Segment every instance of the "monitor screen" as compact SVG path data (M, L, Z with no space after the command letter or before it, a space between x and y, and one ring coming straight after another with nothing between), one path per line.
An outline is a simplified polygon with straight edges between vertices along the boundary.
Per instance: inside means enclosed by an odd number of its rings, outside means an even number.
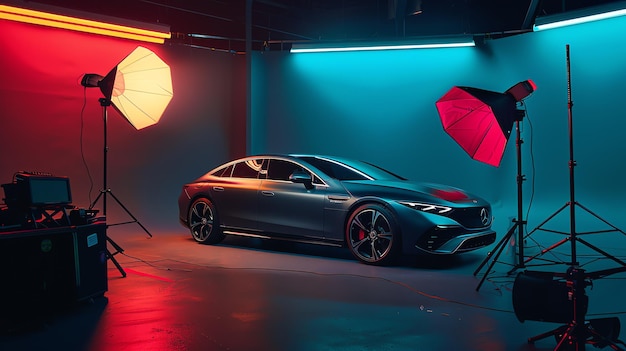
M36 175L20 174L16 179L22 198L22 202L26 201L28 206L58 205L70 204L72 201L69 183L69 178L65 177L41 176Z
M67 178L32 178L30 181L30 194L31 204L36 205L59 204L68 204L72 202L69 187L69 183Z

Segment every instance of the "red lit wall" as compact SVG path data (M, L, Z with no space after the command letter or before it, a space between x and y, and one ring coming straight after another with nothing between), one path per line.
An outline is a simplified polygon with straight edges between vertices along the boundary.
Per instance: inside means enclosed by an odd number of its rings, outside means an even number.
M245 134L245 57L171 44L158 45L104 37L0 20L0 57L0 184L9 183L17 171L43 172L70 177L74 205L88 208L103 186L104 136L103 109L98 100L102 95L98 88L83 88L79 82L84 73L105 74L139 45L149 48L171 66L174 96L159 123L137 131L113 108L107 108L108 154L108 186L121 202L151 230L170 227L178 228L176 200L182 184L199 176L218 164L246 152ZM109 199L106 212L110 219L126 219L122 209Z

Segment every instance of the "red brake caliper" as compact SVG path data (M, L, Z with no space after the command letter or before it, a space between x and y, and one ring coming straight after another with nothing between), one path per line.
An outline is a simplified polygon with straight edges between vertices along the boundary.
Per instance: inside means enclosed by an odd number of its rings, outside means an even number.
M363 240L365 238L365 234L364 230L360 229L359 232L359 240Z

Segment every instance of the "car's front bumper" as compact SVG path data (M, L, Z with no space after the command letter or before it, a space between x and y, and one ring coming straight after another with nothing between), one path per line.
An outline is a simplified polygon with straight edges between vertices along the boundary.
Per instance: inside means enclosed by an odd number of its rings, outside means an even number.
M486 226L478 227L480 218L474 219L483 207L490 214L491 210L488 204L481 206L462 208L456 211L466 216L463 221L475 227L468 227L463 225L454 218L414 210L402 205L393 206L402 234L403 250L404 254L418 254L422 253L441 254L453 254L475 250L490 245L496 241L496 233L491 229L490 220Z
M453 254L475 250L489 245L495 242L496 238L496 232L490 229L468 233L466 228L455 226L435 226L430 230L419 238L415 244L415 247L420 250L435 254Z

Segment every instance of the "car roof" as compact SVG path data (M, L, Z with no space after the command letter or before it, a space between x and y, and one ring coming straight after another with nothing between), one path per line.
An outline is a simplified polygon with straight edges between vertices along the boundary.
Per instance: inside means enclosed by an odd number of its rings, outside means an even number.
M206 174L210 174L228 165L244 161L253 159L266 158L281 158L290 160L298 162L304 162L308 164L307 159L302 159L307 157L314 158L318 158L327 160L347 165L348 167L355 168L355 164L362 163L354 159L332 156L313 154L291 154L269 153L265 154L256 154L238 158L228 161L217 166ZM315 167L313 164L309 166Z
M328 155L312 154L307 154L295 153L291 154L271 153L264 154L255 154L227 161L221 165L225 165L233 162L237 162L249 159L264 158L284 158L289 159L296 160L307 157L312 157L330 160L339 162L344 163L357 162L357 160L343 157L332 156Z

